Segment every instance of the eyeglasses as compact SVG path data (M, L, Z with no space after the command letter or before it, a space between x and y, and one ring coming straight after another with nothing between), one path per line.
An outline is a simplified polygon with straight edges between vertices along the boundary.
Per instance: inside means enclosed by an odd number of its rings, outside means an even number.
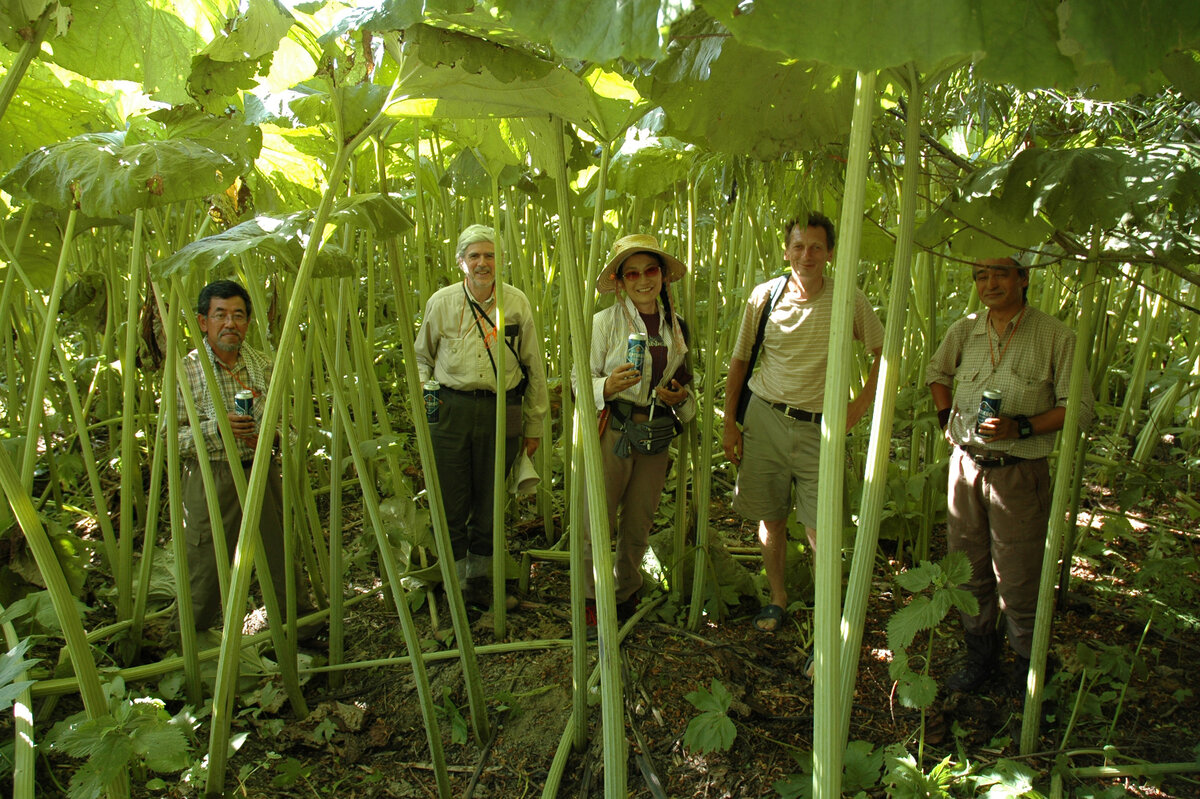
M224 324L227 320L231 320L236 325L242 325L246 323L248 319L248 315L242 311L236 311L230 314L221 309L207 316L208 318L218 324Z
M629 281L636 281L642 277L653 278L661 273L661 267L657 265L649 265L641 272L630 270L622 270L620 276L622 280Z

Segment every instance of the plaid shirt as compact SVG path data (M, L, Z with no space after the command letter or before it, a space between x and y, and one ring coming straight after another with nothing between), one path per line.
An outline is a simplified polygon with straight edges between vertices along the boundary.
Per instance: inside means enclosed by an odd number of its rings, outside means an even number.
M926 384L938 383L954 388L952 412L947 431L955 444L990 449L1024 458L1042 458L1053 452L1055 434L1036 435L1026 439L1008 440L985 444L974 434L980 400L984 390L995 389L1002 393L1000 415L1011 418L1020 415L1032 417L1073 401L1080 404L1079 427L1086 432L1093 420L1093 399L1089 380L1085 380L1083 394L1076 398L1069 397L1069 385L1073 362L1075 334L1060 321L1028 305L1022 320L1011 319L1001 337L991 328L986 311L970 314L952 325L926 370ZM1002 354L994 365L997 352Z
M183 359L183 380L179 380L179 442L181 457L197 458L194 437L187 416L182 393L185 387L189 388L196 402L201 432L210 460L217 461L227 460L217 424L218 408L206 380L199 350L194 350ZM272 376L272 364L264 353L245 345L240 348L235 366L228 368L217 358L206 339L203 349L211 363L226 414L233 412L235 392L248 388L256 394L252 413L257 424L261 424L264 405L263 399ZM244 461L254 458L254 449L239 438L235 443L240 459Z

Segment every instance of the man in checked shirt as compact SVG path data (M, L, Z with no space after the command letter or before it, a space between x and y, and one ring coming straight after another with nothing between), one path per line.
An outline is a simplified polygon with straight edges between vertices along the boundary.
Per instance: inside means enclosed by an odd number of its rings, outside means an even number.
M1075 336L1063 323L1027 304L1028 270L1016 257L984 260L972 267L975 286L985 311L970 314L952 325L927 368L926 377L946 438L955 447L949 459L947 549L966 553L973 573L965 587L979 600L979 614L964 617L966 664L946 680L947 690L974 692L983 687L998 666L1000 652L999 613L1004 610L1009 643L1017 656L1011 676L1023 679L1029 665L1044 545L1049 519L1051 488L1047 458L1055 445L1055 433L1063 427L1068 401L1080 403L1080 429L1085 431L1092 421L1093 398L1088 380L1079 397L1068 397ZM1000 415L978 422L980 400L984 390L1001 391Z
M194 350L183 359L183 377L195 400L205 452L199 453L181 396L179 404L179 443L182 462L183 522L186 537L190 592L193 599L195 627L198 631L221 625L221 598L211 525L198 456L207 457L212 469L228 556L231 560L237 544L242 509L217 423L217 412L227 413L240 461L236 466L248 474L257 444L265 394L272 376L272 364L265 354L244 344L253 308L247 289L232 280L217 280L201 289L196 309L199 326L205 337L203 350ZM278 461L271 459L260 521L260 532L273 586L283 605L286 573L284 557L281 478ZM239 390L249 390L255 396L251 415L236 412L234 397ZM224 409L219 412L200 358L209 359ZM301 590L298 615L304 615L312 608Z

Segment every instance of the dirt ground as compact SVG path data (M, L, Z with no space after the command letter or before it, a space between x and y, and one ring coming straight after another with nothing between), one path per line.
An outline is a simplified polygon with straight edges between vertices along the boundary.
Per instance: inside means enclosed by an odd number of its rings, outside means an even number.
M849 738L881 747L899 743L916 756L924 729L921 767L927 773L945 756L985 769L1006 757L1024 763L1039 776L1038 789L1047 794L1053 767L1104 764L1097 751L1107 741L1129 759L1152 763L1194 761L1200 733L1192 668L1200 655L1200 632L1185 625L1149 627L1135 615L1136 592L1094 558L1079 558L1069 607L1056 614L1051 648L1061 675L1050 684L1038 755L1017 758L1024 695L999 676L984 694L942 697L926 716L900 705L888 669L887 621L904 600L887 573L877 572L865 629ZM657 608L632 628L620 647L625 673L629 797L710 797L793 796L785 782L802 773L798 759L813 743L813 683L802 674L811 646L812 608L798 608L776 635L758 633L750 623L758 606L747 599L724 620L705 620L694 633L661 619ZM312 714L303 722L269 714L240 716L239 725L253 732L230 765L228 787L237 796L436 797L427 744L409 666L396 665L350 671L336 689L321 675L305 686ZM571 649L555 647L478 656L494 735L481 745L454 716L467 714L460 664L451 658L428 665L435 699L443 708L440 730L455 797L539 797L571 714ZM509 615L509 641L569 638L570 630L566 564L538 562L520 607ZM685 730L699 712L684 696L717 680L729 690L736 736L729 750L701 754L684 747ZM354 608L347 618L347 661L366 660L405 653L397 617L385 601L372 599ZM558 796L603 796L599 693L594 689L587 704L589 740L582 752L572 752L561 781ZM1065 790L1073 796L1200 796L1200 783L1186 775L1065 782ZM957 622L946 621L933 639L932 675L943 679L958 662ZM752 532L717 504L712 517L721 535L732 544L753 543ZM1132 564L1146 556L1135 537L1107 543L1107 555ZM1187 579L1196 581L1195 530L1168 526L1192 564ZM490 616L472 613L475 646L494 644ZM1101 671L1085 670L1077 652L1080 642L1103 648ZM515 549L544 546L539 525L518 530ZM427 607L414 612L423 639L436 646ZM878 782L867 794L885 795ZM597 649L589 647L589 673Z

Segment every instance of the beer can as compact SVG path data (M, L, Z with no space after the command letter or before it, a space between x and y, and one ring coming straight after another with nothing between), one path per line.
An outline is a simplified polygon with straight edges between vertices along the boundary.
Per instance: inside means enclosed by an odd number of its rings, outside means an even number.
M985 420L999 417L1002 397L1002 393L997 390L989 389L984 391L981 397L978 413L976 429L976 433L980 433L979 428Z
M627 350L627 362L633 365L640 375L643 370L645 360L648 338L646 334L638 333L632 333L628 335Z
M434 380L429 380L422 383L423 396L423 400L428 422L432 424L438 422L439 417L440 397L440 383Z
M236 412L241 415L246 416L251 416L253 412L254 398L253 392L247 389L237 391L234 397L234 403Z

